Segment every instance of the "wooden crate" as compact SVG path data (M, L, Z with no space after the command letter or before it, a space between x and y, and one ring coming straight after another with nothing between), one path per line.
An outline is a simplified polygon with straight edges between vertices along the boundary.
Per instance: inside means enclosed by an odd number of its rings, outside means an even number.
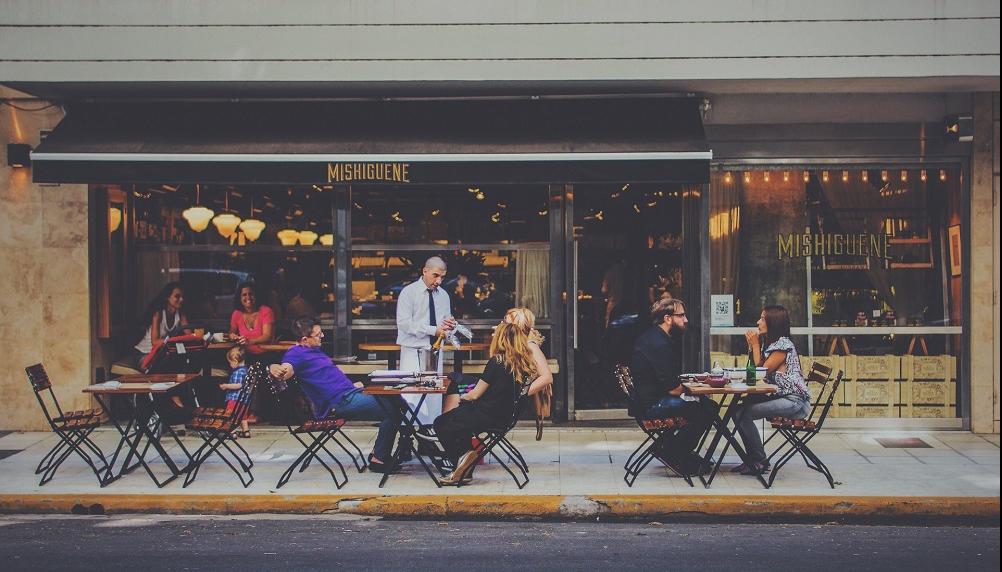
M852 417L859 418L895 418L899 417L899 408L896 406L885 406L864 405L852 407Z
M956 358L948 355L930 356L908 356L901 356L901 379L948 381L956 379Z
M912 406L910 412L910 416L914 418L927 418L947 419L956 417L956 406L951 405L949 406Z
M716 352L710 351L710 362L709 367L712 368L714 363L719 362L722 367L734 367L734 357L725 352Z
M846 362L852 362L848 367L852 372L851 378L855 380L888 380L901 379L901 361L900 356L892 355L883 355L881 356L847 356Z
M897 380L875 381L867 381L852 380L844 382L845 392L845 401L851 412L850 417L899 417L898 409L900 402L900 385ZM889 410L881 415L874 412L874 408L883 408ZM863 411L856 411L862 407Z
M845 371L845 356L800 356L801 366L805 377L809 372L813 364L817 362L829 367L832 369L832 379L836 375L839 370Z

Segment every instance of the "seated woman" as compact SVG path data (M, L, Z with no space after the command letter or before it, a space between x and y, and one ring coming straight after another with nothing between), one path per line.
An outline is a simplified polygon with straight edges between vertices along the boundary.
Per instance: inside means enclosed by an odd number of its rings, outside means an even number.
M451 384L443 408L445 412L434 421L436 433L448 457L455 465L453 472L441 481L443 485L455 486L468 477L478 456L470 443L476 434L485 430L503 428L511 419L518 399L523 395L534 395L550 385L553 379L544 355L539 348L539 334L532 329L534 318L532 312L524 308L515 308L507 312L504 319L494 331L489 351L490 359L473 390L461 396L455 392L456 384Z
M180 334L184 331L188 321L182 310L184 299L184 291L178 282L170 282L165 285L140 316L144 328L142 336L133 348L126 361L135 369L141 369L141 363L152 350L155 341L161 341L166 337ZM172 394L171 399L178 407L182 406L180 395Z
M256 285L251 282L244 282L239 285L234 301L234 310L231 316L229 337L238 344L246 347L248 354L259 354L265 352L257 345L273 342L275 315L270 307L258 303L259 295Z
M732 469L733 472L749 475L760 474L768 469L769 465L763 443L754 421L765 418L780 417L795 419L806 418L811 409L810 396L802 371L798 353L790 338L790 324L789 313L785 307L773 305L764 307L757 323L758 330L748 330L745 334L754 360L758 367L765 367L767 371L767 381L779 387L776 394L749 397L735 413L735 421L750 460Z

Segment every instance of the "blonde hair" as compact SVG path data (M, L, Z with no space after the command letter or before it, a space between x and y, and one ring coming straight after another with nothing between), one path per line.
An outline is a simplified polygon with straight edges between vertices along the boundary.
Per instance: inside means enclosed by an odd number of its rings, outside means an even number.
M538 375L529 345L530 341L541 344L541 336L533 328L535 316L528 308L512 308L505 314L504 318L495 330L491 341L489 353L492 359L496 357L511 371L516 384L521 384L535 379ZM539 338L538 342L533 338Z
M246 351L245 347L238 345L231 348L226 354L227 360L233 363L239 364L245 361Z

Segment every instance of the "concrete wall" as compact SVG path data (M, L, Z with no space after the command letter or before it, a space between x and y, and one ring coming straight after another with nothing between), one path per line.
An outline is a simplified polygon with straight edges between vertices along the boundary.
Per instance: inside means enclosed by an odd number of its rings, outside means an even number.
M999 309L998 305L999 281L999 93L991 94L980 94L975 97L975 137L972 164L971 207L970 299L971 379L971 425L975 432L999 432Z
M63 116L58 106L39 112L22 112L6 105L0 105L0 227L0 329L0 346L4 367L0 369L0 429L42 429L47 427L24 372L24 367L39 362L45 363L62 406L78 409L90 406L90 398L80 392L90 382L91 327L88 276L88 207L86 186L40 187L32 183L30 169L7 167L6 143L39 144L39 129L51 129ZM0 97L16 97L22 95L0 88ZM42 107L37 102L26 107Z
M989 0L903 0L831 2L827 0L726 0L702 3L648 0L537 0L495 1L301 0L294 2L256 2L252 10L244 0L193 2L153 0L3 0L0 5L0 82L123 81L477 82L529 81L736 80L833 78L846 82L867 78L994 77L998 86L999 54L999 5Z

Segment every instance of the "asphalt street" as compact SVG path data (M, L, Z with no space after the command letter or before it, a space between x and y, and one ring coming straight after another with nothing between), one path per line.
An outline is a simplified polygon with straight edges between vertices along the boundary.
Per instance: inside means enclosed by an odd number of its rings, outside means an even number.
M70 516L0 516L0 570L31 570L334 570L577 570L834 570L999 570L999 528L780 524L746 524L547 522L393 521L360 517L328 516L184 516L140 515L74 517Z

